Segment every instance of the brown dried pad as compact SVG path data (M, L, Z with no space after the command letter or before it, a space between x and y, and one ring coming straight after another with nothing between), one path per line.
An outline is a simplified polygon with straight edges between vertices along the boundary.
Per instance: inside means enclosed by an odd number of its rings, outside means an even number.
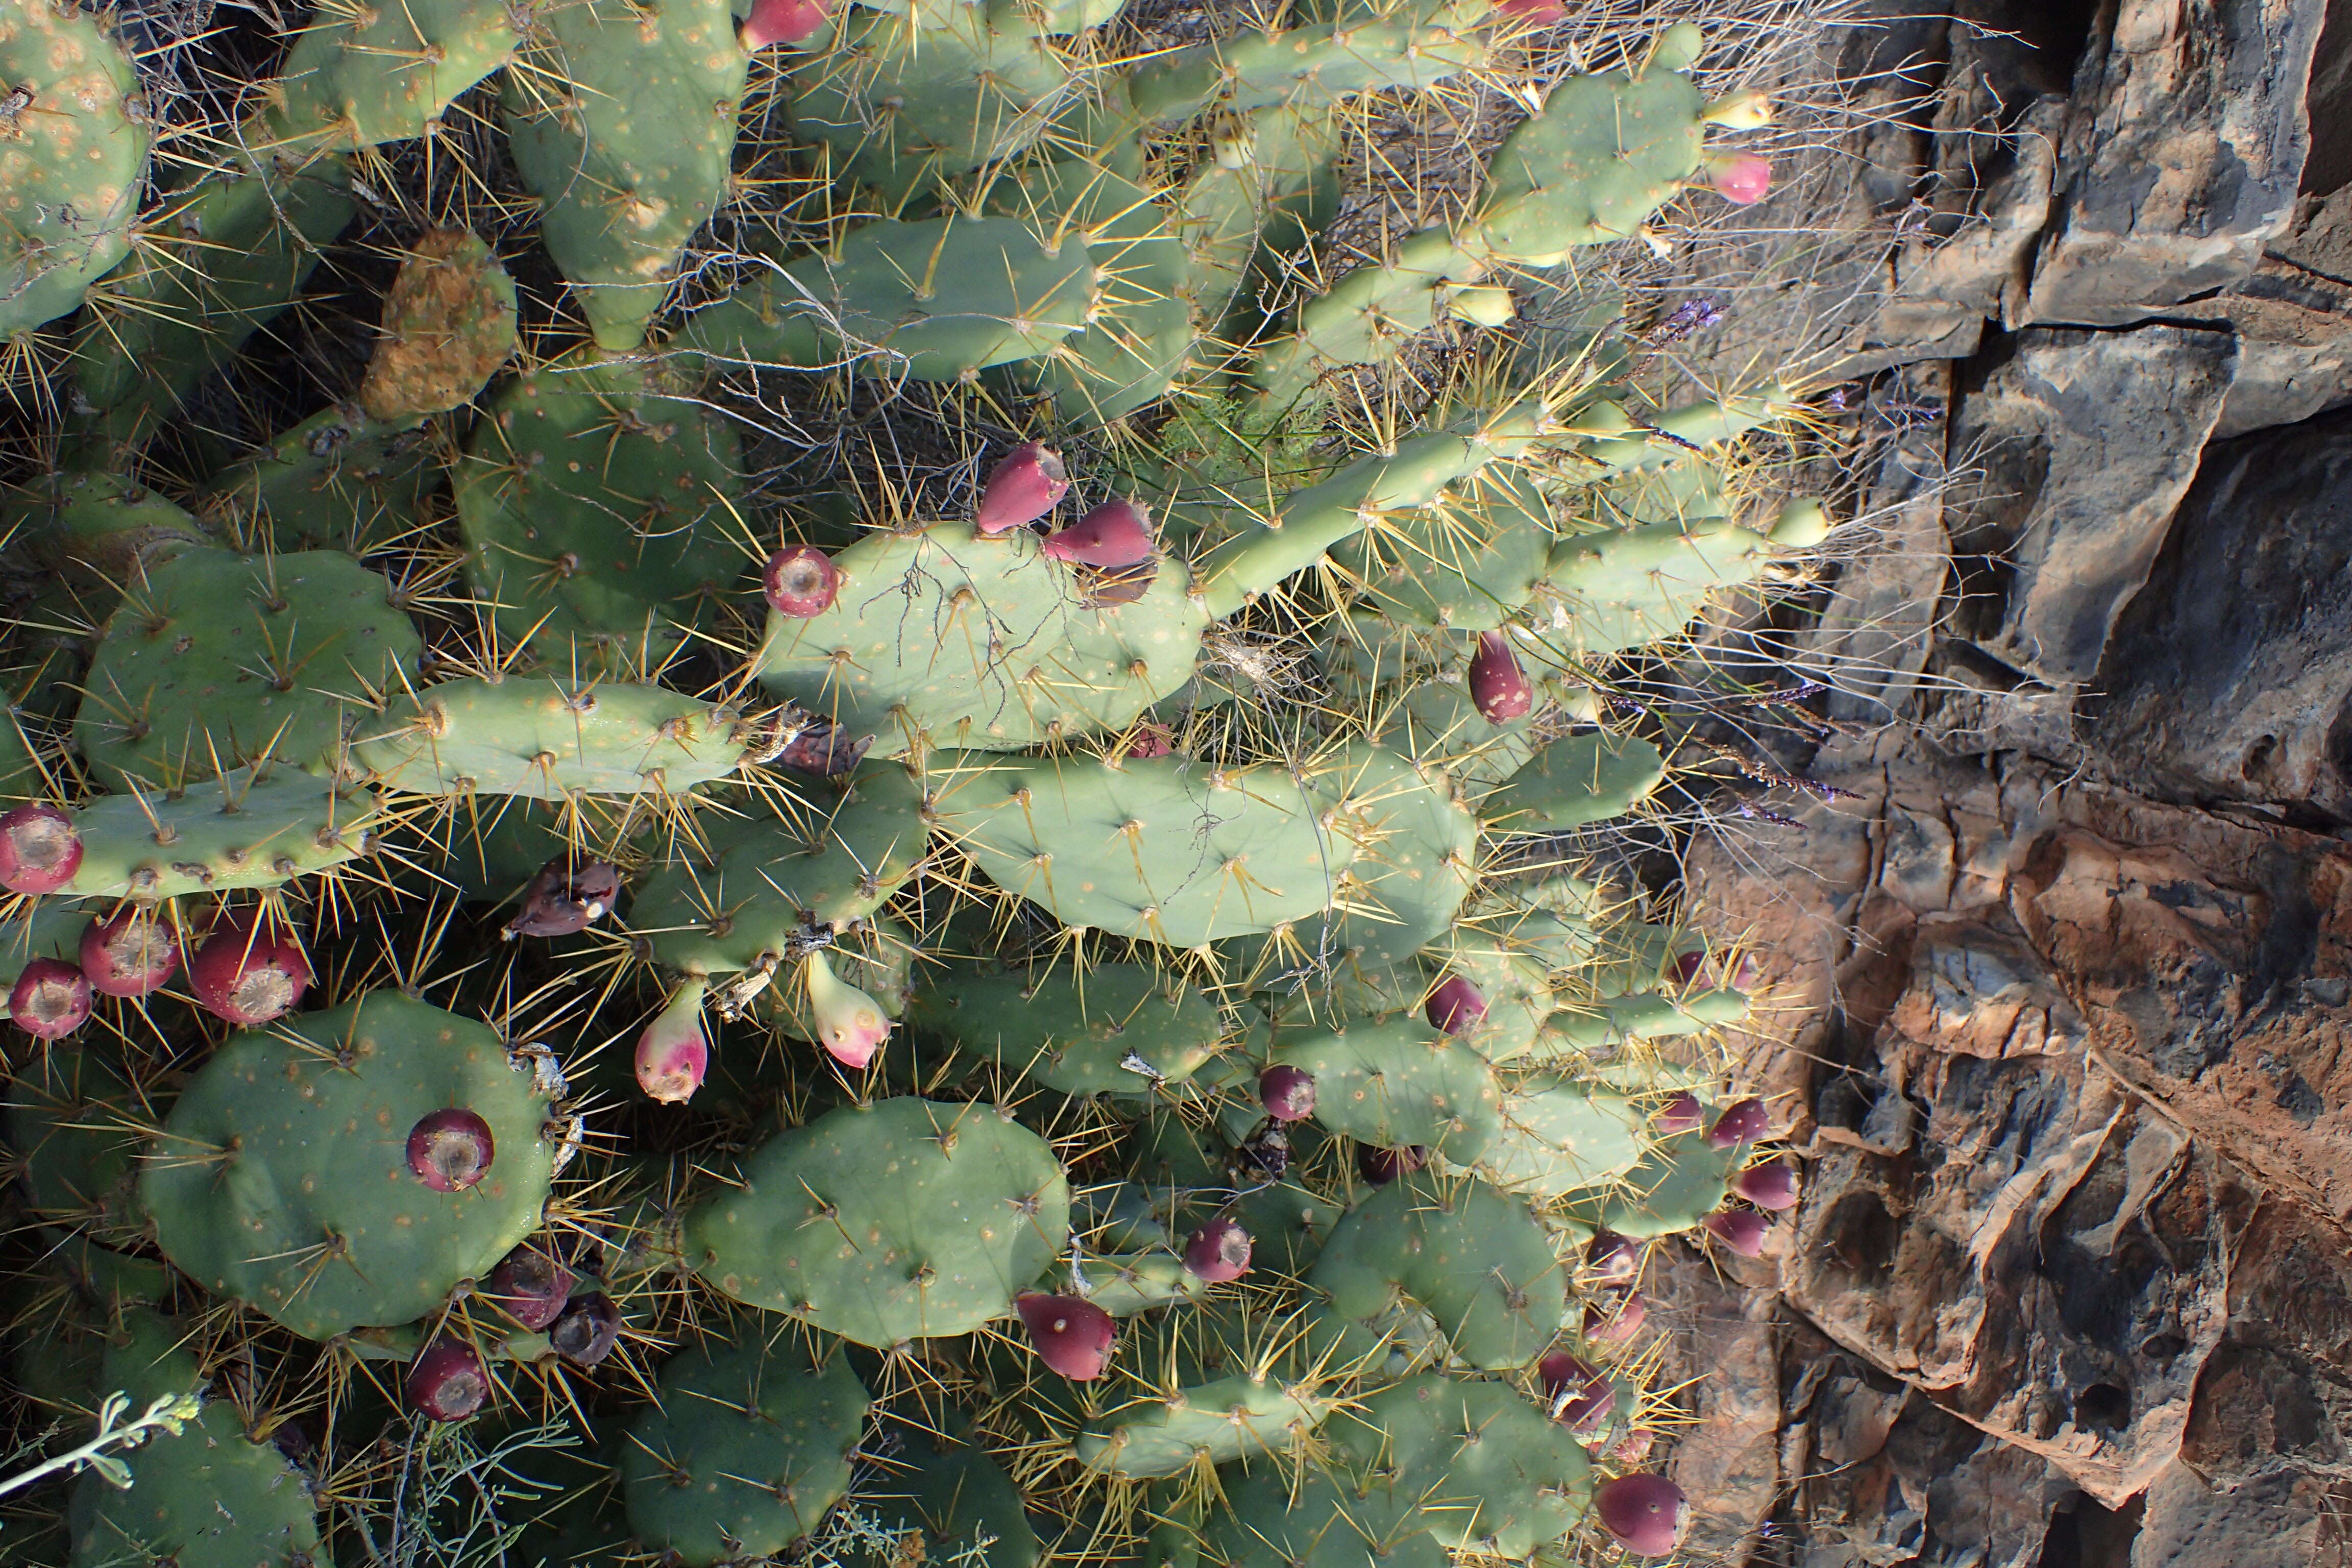
M369 416L390 423L459 407L477 395L517 347L515 283L483 241L467 229L427 231L400 269L388 298L380 342L366 374L360 399Z

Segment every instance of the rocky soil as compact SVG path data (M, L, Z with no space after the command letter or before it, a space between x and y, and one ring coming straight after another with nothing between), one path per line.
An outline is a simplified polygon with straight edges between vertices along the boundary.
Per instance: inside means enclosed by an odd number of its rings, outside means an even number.
M1882 429L1867 508L1880 524L1796 644L1834 677L1822 738L1772 743L1779 766L1831 789L1778 788L1696 852L1692 885L1712 927L1749 936L1779 1004L1770 1026L1738 1042L1739 1068L1812 1159L1805 1198L1766 1257L1663 1259L1652 1279L1672 1366L1697 1375L1672 1469L1704 1510L1692 1546L1703 1555L1820 1568L2248 1568L2352 1562L2352 3L2341 0L1970 0L1937 18L1890 3L1874 25L1834 30L1841 67L1928 99L1828 148L1883 226L1884 244L1850 260L1850 305L1814 334Z

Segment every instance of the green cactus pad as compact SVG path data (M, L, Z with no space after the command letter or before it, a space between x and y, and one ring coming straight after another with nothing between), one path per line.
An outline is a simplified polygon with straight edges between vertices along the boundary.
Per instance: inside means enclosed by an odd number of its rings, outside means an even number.
M1655 69L1638 79L1617 73L1568 78L1553 89L1541 112L1518 126L1489 160L1488 190L1475 231L1464 237L1465 245L1485 247L1498 258L1527 266L1555 266L1575 247L1630 238L1656 209L1674 198L1702 156L1704 97L1685 75Z
M1594 731L1563 738L1549 744L1500 786L1479 800L1479 814L1490 830L1506 834L1558 832L1626 815L1655 790L1664 778L1664 763L1654 744L1637 738Z
M879 1459L883 1477L860 1487L854 1501L887 1531L919 1530L929 1561L954 1562L966 1551L974 1551L988 1568L1035 1568L1042 1558L1041 1545L1025 1512L1023 1496L1001 1467L982 1449L967 1445L950 1445L920 1430L905 1432L898 1450Z
M677 647L749 565L730 503L740 493L739 456L732 424L682 392L671 370L654 362L604 363L585 350L514 379L497 395L468 444L455 490L468 582L478 598L495 604L494 623L509 647L530 642L563 668L572 645L616 647L637 664L652 663Z
M29 1057L8 1086L5 1121L8 1145L21 1166L22 1195L34 1218L49 1225L75 1226L104 1246L135 1245L147 1217L138 1200L139 1155L148 1141L140 1124L159 1115L163 1106L139 1092L112 1054L100 1047L57 1041Z
M1181 1259L1169 1253L1124 1256L1115 1255L1088 1258L1085 1268L1089 1300L1115 1318L1127 1318L1150 1310L1198 1300L1209 1287L1185 1268Z
M835 251L793 260L776 278L762 278L687 321L677 343L724 363L817 371L845 363L883 377L945 381L965 380L984 368L1041 355L1085 325L1096 301L1095 268L1082 237L1069 232L1046 244L1023 224L1011 219L948 217L912 222L881 220L852 228Z
M652 686L513 677L496 681L471 679L446 682L393 698L382 714L361 717L350 752L352 763L380 787L414 794L448 795L474 793L556 801L572 794L681 794L734 773L752 742L751 728L731 710Z
M1276 1182L1261 1185L1243 1196L1235 1205L1235 1214L1253 1238L1252 1268L1295 1279L1307 1271L1345 1211L1294 1182Z
M1385 1516L1414 1514L1410 1505L1390 1505L1389 1497L1403 1489L1385 1480L1365 1483L1361 1495L1352 1482L1310 1468L1301 1472L1295 1482L1273 1466L1261 1465L1241 1479L1225 1482L1223 1508L1213 1510L1201 1542L1200 1560L1217 1568L1446 1568L1448 1555L1434 1538L1412 1526L1394 1527Z
M1280 32L1244 31L1232 37L1170 54L1132 72L1129 84L1137 110L1150 118L1188 117L1214 96L1237 113L1280 105L1307 113L1321 112L1353 93L1391 89L1421 89L1484 63L1488 53L1486 41L1475 35L1403 18L1301 26Z
M1270 1064L1298 1068L1316 1079L1315 1120L1325 1127L1381 1148L1423 1145L1463 1163L1475 1159L1497 1129L1501 1090L1486 1059L1414 1017L1380 1023L1359 1024L1334 1033L1285 1041L1271 1054Z
M1561 598L1547 637L1580 660L1674 637L1723 589L1754 581L1783 552L1769 539L1722 518L1643 527L1615 533L1578 535L1555 547L1545 581Z
M841 580L835 603L814 617L773 616L756 664L769 689L858 735L875 735L875 756L896 756L929 746L1012 750L1124 726L1191 678L1206 616L1189 599L1181 563L1161 558L1149 589L1136 602L1088 607L1079 570L1042 555L1037 534L1024 529L996 539L976 537L971 524L948 522L910 533L872 533L834 558Z
M107 624L85 680L87 693L76 721L76 742L100 777L115 790L174 785L270 756L311 772L331 772L348 716L365 714L414 670L423 643L383 577L333 551L249 557L221 551L191 550L152 567Z
M1631 1237L1645 1239L1691 1230L1709 1213L1723 1205L1728 1184L1747 1160L1743 1145L1716 1150L1696 1131L1687 1131L1657 1141L1612 1188L1580 1198L1568 1210L1568 1216Z
M1147 760L968 761L932 768L940 823L999 887L1045 906L1066 925L1184 948L1266 931L1323 910L1355 847L1321 825L1316 792L1279 767L1210 770L1174 755Z
M1009 1311L1014 1298L1059 1254L1068 1236L1069 1191L1060 1165L1045 1142L990 1107L901 1098L835 1110L768 1142L743 1160L740 1185L721 1191L687 1216L685 1256L708 1284L737 1300L793 1316L862 1344L887 1348L913 1339L963 1334Z
M1137 964L1104 964L1076 977L1063 970L1035 975L977 973L961 965L939 972L915 997L909 1021L939 1034L961 1049L1065 1094L1149 1095L1159 1084L1181 1085L1216 1054L1226 1032L1224 1016L1200 992L1172 984L1150 969ZM1132 1058L1146 1071L1123 1065Z
M197 892L280 887L298 877L331 872L370 851L382 811L371 795L288 769L243 770L175 792L144 792L106 797L82 807L75 818L85 853L67 894L82 899L132 898L147 903Z
M320 1542L315 1506L307 1479L272 1445L250 1441L234 1404L211 1402L176 1436L159 1433L119 1456L131 1473L131 1486L121 1490L93 1471L79 1481L68 1508L75 1568L298 1568L312 1563Z
M772 966L813 930L841 931L874 913L922 864L928 834L920 789L899 765L867 763L854 775L847 797L828 814L793 823L761 816L717 825L707 830L707 853L671 859L650 877L631 908L631 925L651 940L655 955L666 965L698 977Z
M657 1404L640 1414L621 1449L619 1469L630 1524L643 1542L694 1567L778 1553L815 1529L828 1510L847 1492L870 1399L841 1354L821 1371L814 1366L797 1334L787 1329L767 1344L755 1336L734 1345L682 1350L661 1367Z
M1637 992L1566 1007L1549 1021L1549 1026L1566 1046L1587 1050L1624 1040L1678 1037L1737 1023L1748 1015L1748 998L1735 989Z
M1549 508L1529 481L1506 479L1470 488L1470 495L1428 508L1344 542L1331 552L1335 560L1362 584L1367 604L1389 620L1474 632L1494 629L1531 599L1544 574L1554 542Z
M1498 1369L1524 1365L1557 1334L1567 1282L1545 1231L1524 1202L1479 1183L1412 1176L1379 1188L1339 1221L1307 1279L1344 1319L1369 1324L1407 1302L1432 1314L1455 1357L1474 1368Z
M37 956L77 961L80 936L91 918L90 910L65 899L42 900L28 910L0 921L0 986L12 987L26 963Z
M1278 1379L1235 1374L1180 1388L1171 1396L1150 1395L1110 1409L1075 1436L1072 1452L1087 1468L1126 1479L1151 1479L1182 1474L1202 1458L1219 1464L1255 1452L1286 1453L1328 1414L1335 1402L1297 1387L1286 1388Z
M420 526L426 498L446 484L446 473L436 433L410 420L387 423L372 418L354 405L326 408L275 438L263 451L215 476L197 502L203 513L252 549L272 543L281 554L328 548L359 556L411 535Z
M318 149L342 151L418 137L462 93L507 62L519 42L520 15L502 0L409 0L399 7L322 10L297 37L272 91L268 120L277 135L309 153Z
M1438 1152L1448 1163L1462 1165L1497 1188L1550 1199L1601 1186L1635 1165L1643 1150L1643 1113L1627 1098L1548 1072L1516 1084L1502 1100L1497 1129L1475 1156L1461 1160L1449 1149Z
M612 352L635 349L667 293L679 253L725 195L749 58L736 44L728 0L663 0L657 5L588 0L550 9L541 18L549 47L533 52L534 72L509 71L502 102L509 145L525 182L542 201L541 232L550 251L577 291L599 346Z
M166 1256L210 1289L245 1300L299 1334L322 1340L363 1324L403 1324L433 1309L459 1279L478 1278L540 1226L554 1163L546 1100L493 1030L394 992L376 991L345 1005L233 1035L204 1066L172 1110L158 1158L145 1171L139 1188ZM452 1108L470 1109L491 1127L495 1159L477 1184L453 1193L431 1190L411 1170L405 1148L410 1131L424 1116Z
M1362 1476L1378 1476L1398 1497L1414 1500L1413 1521L1447 1548L1519 1560L1572 1530L1588 1505L1593 1478L1583 1448L1567 1429L1549 1420L1508 1384L1423 1374L1396 1384L1339 1414L1326 1427L1338 1464Z
M1330 915L1301 923L1297 940L1309 952L1340 951L1365 965L1399 963L1447 930L1477 878L1477 822L1445 773L1380 746L1357 742L1329 752L1307 772L1307 787L1334 841L1349 856L1345 873L1336 880Z
M19 3L0 16L0 91L26 94L26 101L10 112L11 133L0 139L0 344L76 308L88 286L121 260L129 249L151 141L146 107L131 59L93 15L50 5Z

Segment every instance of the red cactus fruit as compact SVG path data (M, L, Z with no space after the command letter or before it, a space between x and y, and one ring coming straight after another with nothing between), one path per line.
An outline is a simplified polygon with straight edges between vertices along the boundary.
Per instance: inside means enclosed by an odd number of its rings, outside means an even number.
M1647 1458L1654 1445L1654 1433L1647 1428L1633 1428L1610 1448L1608 1457L1612 1463L1620 1465L1637 1465Z
M1474 702L1481 715L1490 722L1499 724L1526 716L1533 707L1533 690L1509 645L1507 634L1499 630L1482 633L1468 669L1468 688Z
M1568 9L1563 0L1499 0L1493 9L1496 16L1529 27L1543 27L1551 26L1565 18Z
M707 1077L710 1053L700 1014L709 984L696 980L684 985L641 1035L635 1058L635 1072L641 1089L654 1100L668 1104L682 1104L689 1100Z
M1127 760L1147 760L1171 755L1173 750L1174 734L1166 725L1147 722L1139 726L1129 738L1124 754Z
M406 1159L414 1175L436 1192L458 1192L473 1186L486 1175L495 1158L495 1142L490 1126L480 1115L466 1108L451 1108L428 1113L415 1123L406 1140Z
M1761 1255L1769 1226L1768 1216L1752 1209L1721 1209L1704 1217L1702 1226L1729 1249L1740 1257L1754 1258Z
M1116 1321L1103 1309L1077 1296L1023 1292L1014 1303L1039 1356L1050 1369L1073 1381L1091 1381L1100 1376L1108 1365L1116 1335Z
M479 1355L471 1345L461 1340L445 1337L437 1339L413 1361L403 1386L406 1404L412 1410L436 1423L464 1420L480 1409L489 1393L489 1379Z
M483 1284L479 1294L532 1332L547 1329L562 1314L578 1278L546 1251L528 1242L513 1249L496 1265Z
M1681 1531L1686 1500L1683 1492L1671 1481L1655 1474L1637 1473L1603 1482L1595 1494L1595 1510L1602 1524L1629 1552L1641 1556L1664 1556L1673 1552Z
M749 15L738 26L739 45L748 53L780 44L795 45L807 41L824 26L830 13L824 0L754 0Z
M189 963L189 983L195 998L205 1009L239 1027L252 1027L275 1020L297 1005L312 979L312 971L299 945L284 928L266 926L257 910L239 910L217 924Z
M1630 1239L1604 1232L1588 1244L1586 1257L1588 1270L1601 1280L1609 1283L1626 1283L1633 1279L1640 1272L1642 1258L1640 1247Z
M1466 977L1451 974L1431 992L1425 1005L1425 1016L1431 1026L1449 1034L1465 1034L1476 1029L1487 1011L1487 1003L1478 988Z
M1646 1318L1646 1301L1639 1292L1630 1293L1611 1310L1599 1301L1588 1305L1582 1330L1586 1338L1599 1343L1623 1343L1638 1332Z
M1673 1135L1698 1130L1704 1124L1704 1110L1697 1099L1687 1091L1675 1095L1652 1116L1652 1124L1661 1135Z
M1423 1145L1389 1148L1361 1143L1358 1149L1359 1173L1368 1182L1376 1185L1383 1185L1402 1176L1418 1172L1426 1164L1429 1151Z
M1573 1431L1585 1431L1598 1426L1615 1407L1615 1388L1607 1375L1580 1358L1564 1351L1553 1351L1538 1361L1538 1372L1552 1419Z
M1279 1064L1264 1068L1258 1081L1258 1097L1268 1116L1280 1122L1295 1122L1312 1115L1316 1105L1316 1085L1313 1077L1299 1068Z
M27 962L8 995L11 1020L37 1038L50 1041L73 1034L90 1016L93 992L90 984L78 966L58 958L39 957Z
M1761 201L1769 189L1772 169L1769 161L1751 153L1711 158L1706 166L1709 184L1725 199L1736 205L1748 205Z
M1236 1279L1249 1271L1254 1239L1235 1216L1221 1214L1209 1221L1187 1238L1182 1256L1185 1269L1206 1283L1220 1283Z
M1796 1173L1787 1163L1776 1160L1748 1168L1734 1181L1733 1189L1739 1196L1761 1209L1778 1212L1793 1207L1798 1200L1799 1192Z
M524 888L518 912L501 932L509 940L519 936L551 937L579 933L612 910L619 893L620 878L616 867L599 859L575 863L569 856L559 856L547 862Z
M837 1060L855 1070L866 1068L887 1040L893 1024L872 995L837 978L822 951L810 952L806 960L806 978L810 1007L821 1045Z
M781 550L770 557L763 570L763 594L773 611L793 618L811 618L831 607L839 595L840 574L824 552L804 545Z
M977 531L983 535L996 535L1028 524L1050 513L1069 488L1063 462L1051 448L1033 441L1013 450L992 468L974 519Z
M35 802L17 805L0 816L0 886L16 894L44 894L58 891L70 883L83 858L83 846L69 814L52 804Z
M163 986L180 968L181 953L176 933L153 913L130 906L105 921L93 921L81 936L79 953L81 971L99 993L124 998L144 997Z
M1737 1102L1722 1112L1706 1134L1709 1147L1720 1149L1754 1142L1765 1134L1769 1124L1766 1108L1759 1099L1749 1098Z
M572 1298L548 1331L551 1344L563 1358L583 1367L593 1367L609 1356L617 1343L622 1321L618 1308L606 1295L593 1292Z
M1122 500L1107 502L1090 510L1078 522L1046 538L1041 548L1049 558L1103 568L1131 566L1150 557L1153 548L1148 511L1129 501Z

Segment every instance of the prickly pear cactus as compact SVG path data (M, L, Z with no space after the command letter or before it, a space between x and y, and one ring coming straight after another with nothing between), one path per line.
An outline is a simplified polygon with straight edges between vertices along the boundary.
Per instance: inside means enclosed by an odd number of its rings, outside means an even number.
M173 1395L149 1440L25 1515L25 1561L97 1563L524 1562L1264 1565L1568 1561L1586 1531L1654 1555L1679 1515L1654 1477L1638 1529L1593 1499L1673 1415L1640 1336L1644 1249L1684 1243L1756 1253L1799 1193L1764 1105L1725 1089L1713 1037L1749 1014L1746 971L1628 868L1689 831L1741 689L1692 628L1803 575L1828 514L1774 492L1804 400L1779 384L1690 396L1629 252L1765 114L1753 96L1715 101L1696 29L1598 19L1553 35L1545 5L1320 4L1174 37L1096 3L430 3L414 10L320 7L258 80L247 34L131 49L70 5L0 10L0 318L38 436L6 478L9 720L0 742L0 984L8 996L7 1353L28 1413L111 1445L131 1400ZM1474 98L1519 106L1481 154L1452 130Z

